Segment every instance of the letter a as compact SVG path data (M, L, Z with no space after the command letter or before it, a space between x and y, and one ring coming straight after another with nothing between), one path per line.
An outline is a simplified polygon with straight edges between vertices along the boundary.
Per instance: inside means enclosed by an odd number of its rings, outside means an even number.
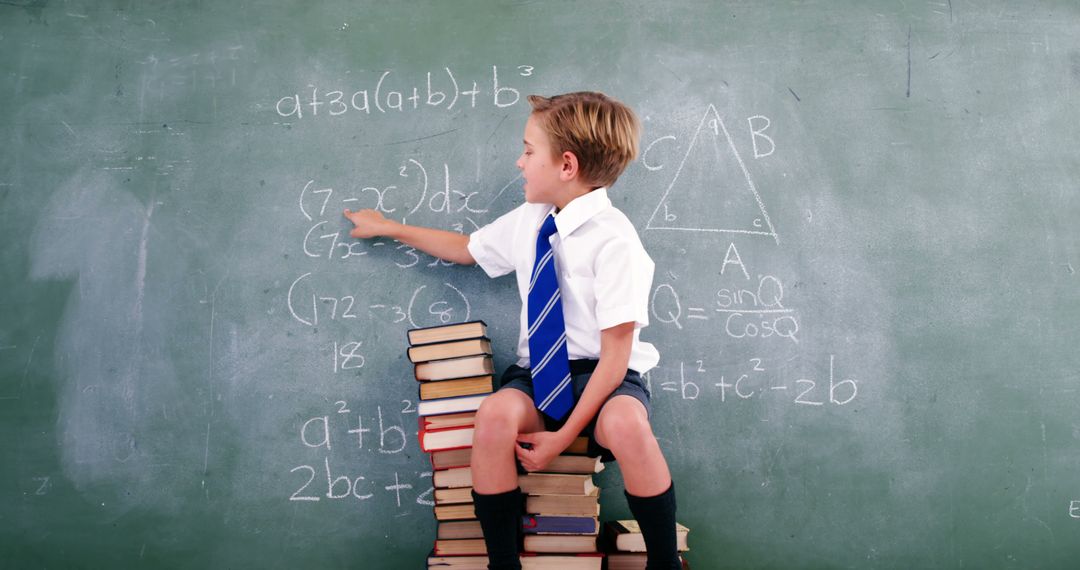
M723 275L726 267L729 263L734 264L740 267L746 279L750 279L749 275L738 253L734 243L730 243L724 259L720 274Z

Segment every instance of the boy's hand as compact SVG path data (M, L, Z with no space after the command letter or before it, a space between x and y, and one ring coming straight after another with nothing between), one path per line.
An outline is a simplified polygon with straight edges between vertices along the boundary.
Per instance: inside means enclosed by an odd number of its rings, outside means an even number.
M375 210L367 209L354 212L348 209L344 209L344 215L356 226L350 231L350 236L356 238L372 238L384 235L385 229L389 221L385 219L381 213Z
M568 447L572 440L567 440L558 432L542 431L533 433L519 434L517 438L516 453L518 459L527 471L532 472L544 469L551 461ZM528 444L528 448L521 444Z

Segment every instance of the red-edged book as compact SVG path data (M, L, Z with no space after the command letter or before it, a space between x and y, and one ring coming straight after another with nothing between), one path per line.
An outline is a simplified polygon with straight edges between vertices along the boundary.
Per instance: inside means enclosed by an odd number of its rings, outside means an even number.
M458 427L467 427L474 426L476 411L438 415L432 416L423 416L419 418L419 429L431 430L446 429Z

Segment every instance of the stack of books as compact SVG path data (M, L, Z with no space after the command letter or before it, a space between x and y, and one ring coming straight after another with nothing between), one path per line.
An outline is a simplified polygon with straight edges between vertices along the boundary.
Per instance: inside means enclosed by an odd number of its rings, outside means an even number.
M601 568L604 556L598 545L600 507L599 502L599 488L593 483L593 475L602 471L604 467L599 458L586 456L587 438L579 438L571 448L556 458L542 471L519 476L519 486L527 496L523 521L524 538L522 564L524 568L547 568L597 570Z
M606 522L604 526L605 530L605 549L607 553L608 570L645 570L647 561L646 546L638 524L635 520L616 520ZM676 522L677 547L680 553L689 550L687 540L689 529ZM684 568L690 568L685 559L679 556Z
M419 442L421 450L428 454L433 467L436 486L435 497L435 514L437 521L455 521L474 518L470 485L461 485L446 476L455 474L470 464L475 415L481 403L493 390L493 366L490 341L483 320L408 330L408 357L414 365L414 376L419 385L419 402L417 406L419 421Z
M564 453L552 460L544 471L519 475L519 486L527 496L522 524L524 538L521 558L523 570L600 570L604 556L598 549L599 521L599 488L593 483L592 475L604 469L599 458L585 456L588 440L582 437L576 439ZM438 528L435 548L428 560L428 569L487 569L486 549L480 525L474 518L471 499L471 468L466 464L435 470L434 477ZM456 502L445 506L440 504L443 500Z
M420 383L420 401L418 405L420 446L432 463L437 531L435 547L428 559L428 568L444 570L486 570L488 561L481 527L475 516L472 494L471 452L476 410L493 389L491 347L482 320L409 330L409 358L415 365L415 377ZM520 475L519 485L527 496L522 524L525 535L521 559L524 570L600 570L603 558L598 548L599 524L599 489L593 484L592 475L604 469L600 459L586 456L587 438L579 437L542 472Z

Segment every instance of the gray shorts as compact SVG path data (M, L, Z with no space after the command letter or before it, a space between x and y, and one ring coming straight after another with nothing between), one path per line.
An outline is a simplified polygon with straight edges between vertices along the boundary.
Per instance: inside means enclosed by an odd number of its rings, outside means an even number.
M632 370L628 370L623 382L610 394L605 402L616 396L627 395L634 397L644 405L649 418L651 418L652 410L650 400L650 393L645 386L640 374ZM530 370L516 365L510 365L502 375L499 389L516 389L533 398L533 385ZM579 400L598 362L597 360L570 360L572 379L573 397L575 403ZM597 442L594 435L598 413L583 430L580 435L588 438L588 455L600 457L603 462L609 462L615 459L612 453ZM556 421L543 414L541 416L548 431L557 431L569 417L569 412L564 420Z

